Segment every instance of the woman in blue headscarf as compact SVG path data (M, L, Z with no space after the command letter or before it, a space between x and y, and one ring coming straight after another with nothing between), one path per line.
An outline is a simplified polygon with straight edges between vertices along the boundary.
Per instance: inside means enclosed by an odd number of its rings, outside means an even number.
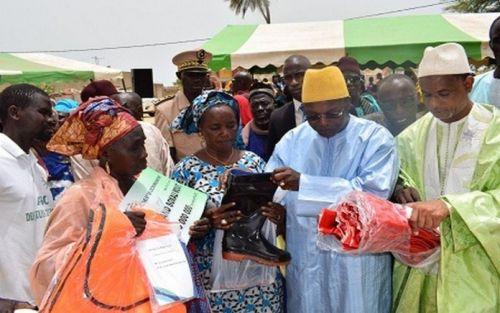
M241 212L234 209L234 204L221 204L225 192L220 187L219 178L228 170L236 167L247 171L259 173L264 171L265 162L255 153L238 149L237 139L242 144L240 130L238 104L229 94L217 91L205 91L173 121L171 127L175 130L181 129L187 133L199 132L204 140L203 148L194 154L184 158L176 165L172 174L174 179L181 183L206 193L209 197L203 218L190 229L192 237L189 248L200 271L204 286L208 293L212 312L283 312L284 304L284 292L283 281L276 268L257 264L252 261L235 262L222 260L221 243L223 231L229 229L234 223L242 218ZM274 204L262 209L262 214L276 224L282 224L284 220L284 208ZM266 235L275 236L275 228L269 227Z

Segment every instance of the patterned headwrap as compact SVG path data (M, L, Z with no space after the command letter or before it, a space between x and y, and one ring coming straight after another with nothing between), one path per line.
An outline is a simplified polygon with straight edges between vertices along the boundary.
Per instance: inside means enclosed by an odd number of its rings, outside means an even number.
M238 124L240 119L238 102L229 94L221 91L211 90L203 91L201 95L194 99L192 105L182 110L172 122L170 126L171 130L182 130L187 134L191 134L200 132L199 125L203 115L208 109L214 106L222 104L229 106L235 114ZM235 147L242 150L245 146L241 135L241 126L239 126L237 132Z
M136 128L139 124L129 112L129 111L113 100L107 97L97 97L90 100L79 106L79 108L70 115L49 142L46 147L51 151L69 156L80 154L86 159L95 159L99 158L101 151Z

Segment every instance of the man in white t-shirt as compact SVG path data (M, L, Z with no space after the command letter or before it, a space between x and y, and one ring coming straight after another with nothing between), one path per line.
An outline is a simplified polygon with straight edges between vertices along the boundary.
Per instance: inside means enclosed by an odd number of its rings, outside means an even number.
M38 163L36 157L29 152L33 145L35 139L45 141L51 137L55 129L55 122L52 112L52 104L47 94L42 90L34 86L26 84L18 84L6 88L0 95L0 118L2 125L2 133L0 133L0 210L1 214L0 223L0 312L12 312L16 309L25 308L33 308L34 301L30 289L28 274L37 252L42 242L46 222L53 207L53 200L47 184L47 173Z

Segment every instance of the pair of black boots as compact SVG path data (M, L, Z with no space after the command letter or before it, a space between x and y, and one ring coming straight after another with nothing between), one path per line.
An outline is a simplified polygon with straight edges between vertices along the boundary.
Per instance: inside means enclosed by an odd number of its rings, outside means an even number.
M271 180L271 174L255 174L237 170L233 170L228 177L227 186L227 192L223 199L222 203L236 202L235 208L243 213L243 218L233 224L230 229L226 230L223 239L222 246L224 259L236 261L251 260L263 264L271 266L278 266L288 264L291 258L289 253L276 247L265 238L262 233L262 228L267 218L261 214L261 207L272 201L272 199L277 187Z

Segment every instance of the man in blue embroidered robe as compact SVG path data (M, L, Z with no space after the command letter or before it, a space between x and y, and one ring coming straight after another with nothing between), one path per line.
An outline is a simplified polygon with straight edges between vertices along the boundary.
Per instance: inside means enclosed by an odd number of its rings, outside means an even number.
M320 250L316 245L317 235L317 217L321 209L337 202L345 195L354 190L362 190L387 199L391 194L397 178L399 166L394 139L386 129L373 122L348 115L351 105L349 95L343 75L337 67L330 66L320 70L311 69L306 72L303 85L304 114L308 121L288 132L277 145L267 167L267 171L273 171L273 179L284 191L283 202L287 209L286 219L286 238L287 250L292 254L292 260L286 271L287 289L287 308L289 313L345 312L350 313L377 312L389 312L391 303L391 272L392 260L389 254L353 256Z

